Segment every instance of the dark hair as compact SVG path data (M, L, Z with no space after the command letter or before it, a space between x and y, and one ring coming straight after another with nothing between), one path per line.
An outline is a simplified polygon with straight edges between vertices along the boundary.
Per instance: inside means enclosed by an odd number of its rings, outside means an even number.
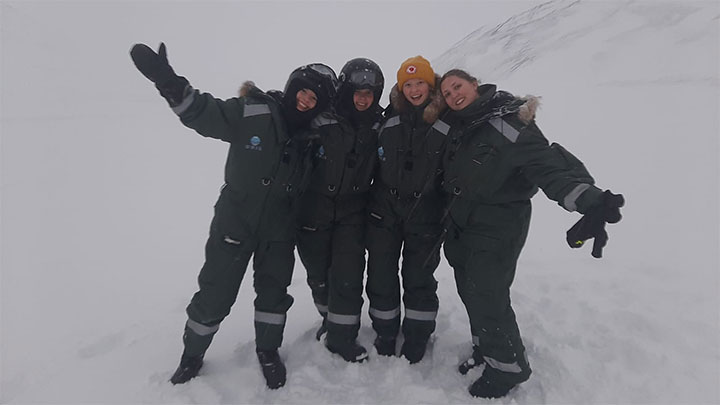
M438 84L438 88L444 80L451 76L455 76L470 82L479 82L479 80L471 75L465 71L461 69L451 69L442 76Z

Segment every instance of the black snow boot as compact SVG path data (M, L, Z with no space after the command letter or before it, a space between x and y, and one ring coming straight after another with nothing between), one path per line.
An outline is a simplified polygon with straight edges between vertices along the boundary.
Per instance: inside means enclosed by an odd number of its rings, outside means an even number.
M174 385L178 384L182 384L197 376L199 371L203 364L203 356L198 356L192 357L182 354L181 361L179 366L169 381Z
M462 363L458 366L458 370L460 374L465 375L472 369L481 365L485 362L481 351L479 346L473 346L473 352L471 357L467 360Z
M267 387L271 389L276 389L285 385L286 381L286 369L281 359L277 350L257 350L257 356L261 366L263 375L266 380Z
M428 341L424 339L411 339L405 341L402 346L401 351L401 355L405 357L411 364L415 364L422 360L425 354L427 343Z
M376 349L378 354L384 356L395 356L396 352L396 339L393 335L393 337L382 336L378 335L374 341L374 345Z
M473 397L490 398L501 398L508 394L511 389L515 386L515 384L494 382L487 379L484 373L480 378L473 383L469 388L469 392Z
M326 346L329 351L336 354L340 355L345 361L356 363L362 363L368 359L368 354L365 348L354 340L348 341L340 345L332 345L328 343Z

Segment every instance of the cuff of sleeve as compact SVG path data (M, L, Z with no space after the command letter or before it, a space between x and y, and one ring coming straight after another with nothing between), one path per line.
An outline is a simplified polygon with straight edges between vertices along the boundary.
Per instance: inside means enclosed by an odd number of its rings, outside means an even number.
M582 192L578 196L575 200L575 210L584 215L591 207L598 205L601 201L601 197L604 191L593 185L588 185L589 187Z
M183 91L184 96L181 102L176 106L171 107L174 113L179 116L188 109L195 99L195 95L196 91L188 84Z

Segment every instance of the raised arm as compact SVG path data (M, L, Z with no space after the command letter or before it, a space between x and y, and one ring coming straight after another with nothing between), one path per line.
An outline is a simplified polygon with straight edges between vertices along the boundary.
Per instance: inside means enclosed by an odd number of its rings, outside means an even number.
M157 53L145 44L137 44L133 46L130 52L132 60L139 71L148 79L153 82L158 90L181 120L183 124L204 136L231 142L233 136L237 131L243 116L244 104L237 98L222 100L215 98L210 93L201 93L191 87L186 78L176 74L168 62L165 44L161 43Z

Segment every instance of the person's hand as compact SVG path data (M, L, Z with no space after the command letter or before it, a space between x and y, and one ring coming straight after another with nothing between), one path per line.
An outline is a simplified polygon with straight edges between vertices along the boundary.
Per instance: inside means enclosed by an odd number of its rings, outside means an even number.
M588 210L583 217L570 228L567 232L567 242L571 248L579 248L583 246L587 240L594 239L593 248L591 253L594 258L602 258L602 250L607 243L608 237L605 227L606 223L618 223L622 218L619 208L623 206L625 201L622 194L613 194L611 191L607 190L601 195L599 203Z
M130 55L137 69L147 78L154 83L163 97L165 97L171 106L177 106L182 102L184 91L188 83L186 79L175 74L168 62L165 44L161 43L157 53L148 46L142 43L136 44L131 48Z
M176 75L168 62L165 44L161 43L159 47L158 54L148 46L141 43L133 46L130 52L131 57L137 69L147 78L154 83L161 84Z

